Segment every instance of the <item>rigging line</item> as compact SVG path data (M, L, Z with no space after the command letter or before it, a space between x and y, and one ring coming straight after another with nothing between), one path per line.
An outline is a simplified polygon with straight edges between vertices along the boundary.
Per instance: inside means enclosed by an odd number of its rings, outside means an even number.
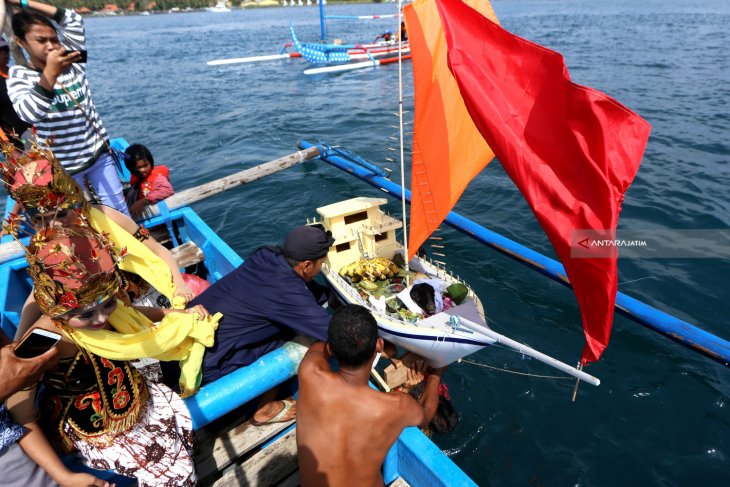
M617 284L620 286L626 284L634 283L642 280L649 279L654 279L657 277L655 276L647 276L645 277L644 277L632 280L620 282Z
M493 370L510 374L530 377L543 379L558 380L571 380L574 378L570 376L557 376L545 375L522 372L490 365L478 362L472 361L463 358L456 361L459 363L463 363Z
M399 109L398 113L399 123L400 145L400 158L401 180L403 234L405 253L406 287L409 287L409 274L408 241L405 189L404 149L403 100L403 89L402 48L403 40L400 31L401 25L403 21L402 12L402 0L398 0L398 63L399 97Z

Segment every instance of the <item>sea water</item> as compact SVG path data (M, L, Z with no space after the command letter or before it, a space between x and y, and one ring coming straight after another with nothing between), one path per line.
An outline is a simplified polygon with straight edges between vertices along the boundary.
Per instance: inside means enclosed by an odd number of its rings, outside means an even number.
M196 13L87 19L88 74L97 107L110 134L149 146L157 163L170 166L173 185L180 190L292 153L299 138L346 146L399 176L397 164L386 161L395 146L398 76L396 65L326 76L306 76L302 59L210 67L209 60L276 53L289 39L290 21L302 41L319 37L318 9L289 7L214 13ZM581 384L576 402L570 401L574 381L517 375L475 365L453 364L444 376L462 420L452 433L433 438L479 485L613 486L618 485L730 485L730 377L726 368L618 315L611 343L600 362L587 369L603 381L599 388ZM654 126L638 176L627 193L619 228L626 230L729 228L730 136L730 4L723 0L658 1L496 0L493 5L502 25L510 31L563 53L573 80L606 92L646 118ZM584 342L576 301L568 289L446 227L441 231L448 265L480 293L493 329L572 364L579 358ZM280 242L288 230L315 215L316 207L355 196L388 196L322 162L310 162L192 206L243 257L262 244ZM619 261L620 291L728 339L730 258L723 258ZM555 253L514 185L495 160L469 187L455 210L485 226L551 257ZM364 43L397 26L393 20L329 22L329 37ZM469 358L481 364L536 375L560 375L512 352L491 348ZM344 6L327 5L328 13L343 15L395 13L394 3ZM412 111L412 77L409 64L404 65L405 107ZM389 200L388 211L399 216L400 203Z

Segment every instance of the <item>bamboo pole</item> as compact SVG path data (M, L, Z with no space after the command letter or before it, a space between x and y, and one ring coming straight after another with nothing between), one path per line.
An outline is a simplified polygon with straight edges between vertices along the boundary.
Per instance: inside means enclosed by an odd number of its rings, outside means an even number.
M289 155L224 177L201 185L178 192L164 200L169 210L179 208L245 184L249 183L317 157L319 153L319 149L315 146L308 149L299 151ZM145 218L161 214L156 204L146 207L144 214Z
M304 150L301 150L281 158L261 164L256 166L204 184L178 192L166 199L165 202L169 210L173 210L254 181L317 157L319 153L319 149L315 146ZM0 263L20 256L23 252L23 248L16 242L0 244ZM160 215L159 207L155 204L146 208L144 212L144 218Z

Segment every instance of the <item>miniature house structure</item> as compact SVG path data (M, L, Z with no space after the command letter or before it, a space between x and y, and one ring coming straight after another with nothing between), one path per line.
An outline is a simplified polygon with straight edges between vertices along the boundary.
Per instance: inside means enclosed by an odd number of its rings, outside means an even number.
M386 204L387 200L383 198L358 197L318 208L317 212L322 219L322 223L326 230L330 230L335 241L328 254L327 261L329 266L336 270L359 259L380 257L392 259L398 247L396 240L396 230L402 227L401 222L380 210L380 206Z

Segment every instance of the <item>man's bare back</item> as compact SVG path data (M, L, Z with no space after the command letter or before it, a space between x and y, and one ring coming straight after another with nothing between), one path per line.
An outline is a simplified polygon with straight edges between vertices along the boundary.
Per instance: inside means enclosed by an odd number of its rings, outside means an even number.
M426 425L434 414L438 400L438 385L441 373L437 371L431 375L421 404L407 394L396 392L385 394L370 388L368 382L370 369L369 364L357 369L342 369L332 373L327 360L329 355L326 345L320 342L312 346L302 361L299 371L300 392L297 404L297 441L299 453L300 477L303 486L331 485L383 486L383 479L380 470L387 452L405 427ZM378 338L380 349L383 341Z

